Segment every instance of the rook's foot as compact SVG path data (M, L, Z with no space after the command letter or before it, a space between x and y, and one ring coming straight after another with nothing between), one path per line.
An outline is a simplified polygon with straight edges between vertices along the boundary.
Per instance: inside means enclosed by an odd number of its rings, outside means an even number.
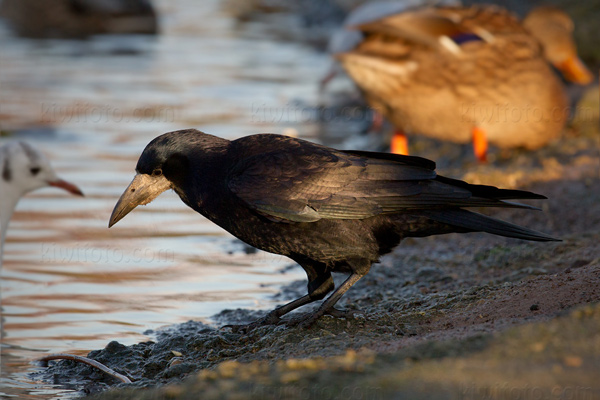
M286 326L291 327L305 328L309 328L313 324L323 315L329 315L335 318L341 318L350 319L363 314L361 311L351 310L341 310L334 308L330 308L332 309L324 310L318 309L312 313L306 313L294 318L292 318L284 322Z
M325 312L325 314L338 318L352 319L359 315L364 315L363 311L357 310L341 310L334 308L331 309Z
M252 322L248 324L238 325L232 324L223 326L221 329L227 328L231 329L233 333L248 333L253 330L257 328L262 326L275 325L279 324L281 321L280 317L278 316L272 311L264 317Z
M320 317L325 314L319 310L317 310L311 313L306 313L296 317L293 317L285 321L285 325L289 327L296 327L300 329L308 328Z

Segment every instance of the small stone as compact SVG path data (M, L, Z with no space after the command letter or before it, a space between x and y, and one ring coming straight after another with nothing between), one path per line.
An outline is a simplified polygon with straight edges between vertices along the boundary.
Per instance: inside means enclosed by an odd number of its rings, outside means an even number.
M105 350L109 353L115 353L122 350L126 349L126 346L116 341L111 341L106 345Z
M563 359L565 365L569 367L572 367L576 368L580 367L583 363L583 361L581 357L575 356L568 356Z
M168 398L174 398L179 397L183 394L183 388L173 385L169 385L171 386L167 386L162 389L163 393L164 396Z
M179 357L175 357L170 361L169 366L170 367L183 363L183 359Z
M531 350L537 353L541 352L545 349L546 345L544 343L540 342L536 342L531 345Z
M442 270L438 268L434 267L423 267L418 270L416 275L418 280L432 281L436 281L440 279L440 277L444 274Z
M223 362L218 365L217 370L222 378L228 379L229 378L233 378L236 374L240 366L240 363L236 361L232 360L228 360Z
M280 377L280 381L282 384L286 384L299 381L301 377L300 373L295 371L289 371L291 372L286 372L281 375Z
M530 306L530 310L532 311L536 311L540 309L539 305L538 304L534 304Z

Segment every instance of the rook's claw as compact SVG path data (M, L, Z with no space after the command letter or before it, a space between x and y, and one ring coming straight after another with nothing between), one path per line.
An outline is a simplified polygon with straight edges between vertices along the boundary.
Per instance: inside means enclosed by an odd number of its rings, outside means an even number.
M248 324L240 324L242 325L232 324L225 325L220 329L230 328L233 333L248 333L253 330L259 327L264 326L273 325L277 325L282 321L279 317L272 312L271 312L264 317L252 322Z

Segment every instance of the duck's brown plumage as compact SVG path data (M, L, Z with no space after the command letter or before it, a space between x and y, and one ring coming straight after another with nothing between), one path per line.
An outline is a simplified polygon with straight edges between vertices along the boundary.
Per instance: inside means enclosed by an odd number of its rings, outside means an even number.
M535 10L522 22L507 10L493 6L427 8L394 15L356 27L365 33L365 39L353 51L337 55L347 72L364 92L370 104L381 112L400 130L458 143L466 143L471 140L474 128L482 129L491 143L501 148L522 147L533 149L541 147L559 135L568 117L567 100L560 80L552 70L549 61L563 68L569 59L572 64L575 51L567 16L559 10L546 8ZM591 75L583 68L576 77L582 83L589 82ZM547 37L551 34L564 40L555 40L543 46L537 36Z

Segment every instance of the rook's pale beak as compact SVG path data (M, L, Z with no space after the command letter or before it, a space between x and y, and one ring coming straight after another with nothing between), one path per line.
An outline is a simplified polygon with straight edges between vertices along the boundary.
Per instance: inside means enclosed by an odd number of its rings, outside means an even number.
M61 179L56 179L58 180L50 181L47 183L51 186L60 188L65 190L75 195L82 196L84 196L82 192L78 187L71 183Z
M153 176L145 174L137 174L119 199L111 215L108 226L111 227L124 217L135 208L139 205L145 205L149 203L165 191L171 188L171 184L163 175L157 176Z

